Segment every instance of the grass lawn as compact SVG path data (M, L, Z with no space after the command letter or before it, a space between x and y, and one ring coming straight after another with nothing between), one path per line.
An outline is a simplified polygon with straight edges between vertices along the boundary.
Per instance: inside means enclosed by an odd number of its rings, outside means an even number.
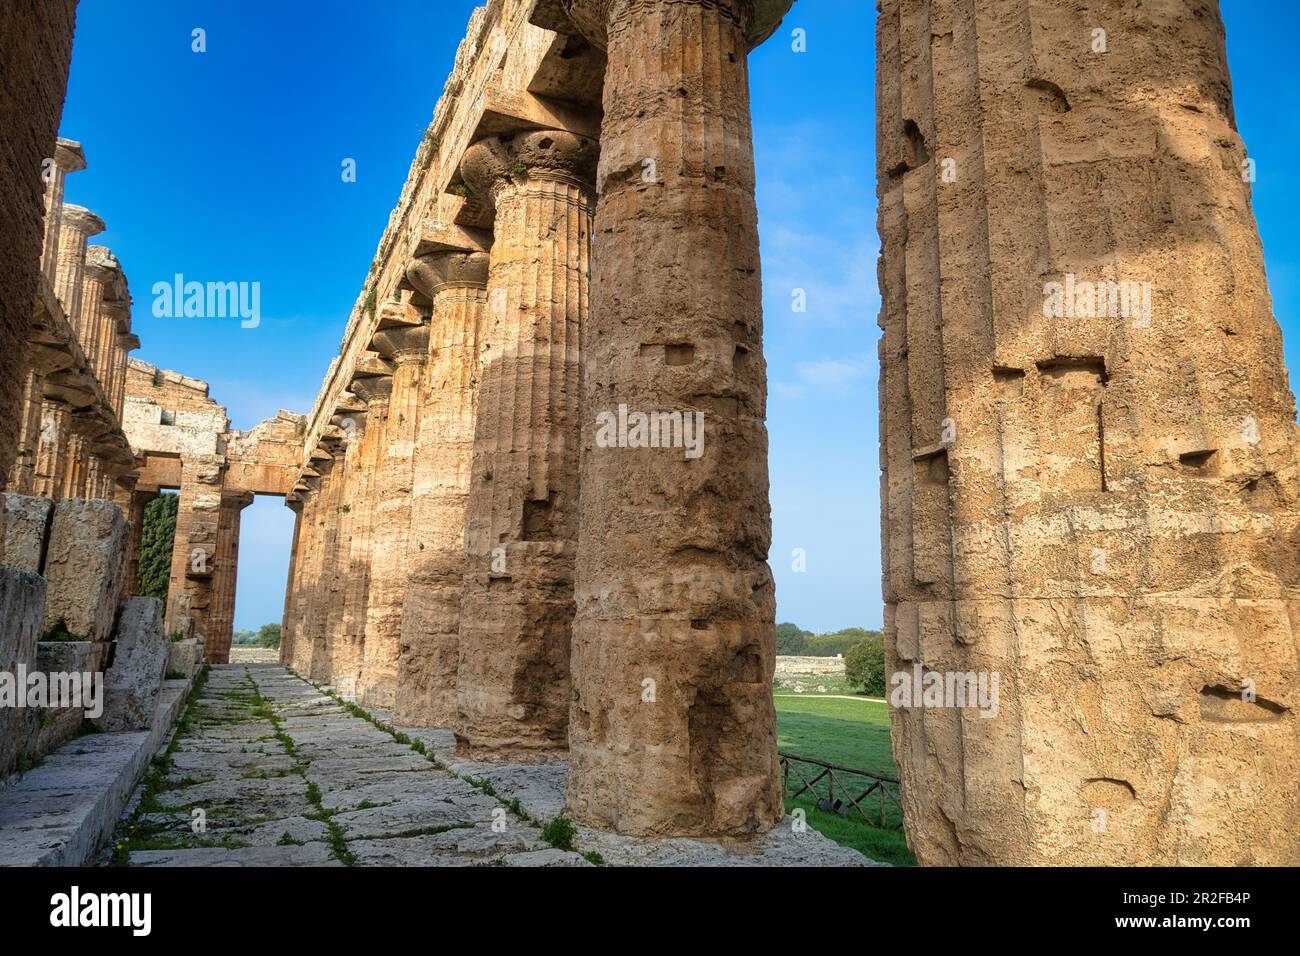
M879 701L808 695L783 695L779 690L775 696L779 750L785 753L814 758L847 767L896 776L892 755L887 705ZM804 808L810 826L839 843L859 850L869 857L899 865L915 865L901 829L884 829L867 823L850 806L848 817L819 811L809 793L795 800L785 799L787 813L797 807ZM844 777L844 782L852 789L854 798L869 784L864 778ZM886 820L891 826L900 819L899 811L886 801ZM803 786L792 769L790 777L792 792ZM797 764L799 771L810 779L818 770ZM821 796L826 796L826 780L816 785ZM863 806L870 812L876 795L872 794ZM836 798L843 798L836 775Z

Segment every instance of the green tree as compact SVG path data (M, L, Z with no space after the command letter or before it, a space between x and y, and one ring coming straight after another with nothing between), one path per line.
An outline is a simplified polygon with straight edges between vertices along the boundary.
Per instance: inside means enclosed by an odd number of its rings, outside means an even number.
M807 639L807 654L811 656L828 656L845 655L855 645L877 633L857 627L853 627L826 634L810 635Z
M777 654L797 656L805 653L806 647L806 639L812 635L800 629L795 623L779 623L776 628L777 642Z
M266 648L279 649L281 638L281 625L278 623L270 623L262 626L259 630L257 636L257 642L261 647Z
M167 603L173 544L174 540L179 496L171 493L164 493L146 506L144 513L138 572L139 591L140 595L158 598L166 608Z
M846 677L850 683L862 689L870 697L884 697L886 684L885 675L885 658L882 634L869 632L869 636L852 647L845 656L845 667Z

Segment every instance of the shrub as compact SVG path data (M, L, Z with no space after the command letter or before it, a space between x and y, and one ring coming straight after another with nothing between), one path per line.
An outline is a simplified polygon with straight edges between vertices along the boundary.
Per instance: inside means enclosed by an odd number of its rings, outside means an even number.
M883 697L886 689L885 668L885 659L882 634L871 634L867 638L854 645L845 656L845 667L846 677L851 684L862 689L868 696Z

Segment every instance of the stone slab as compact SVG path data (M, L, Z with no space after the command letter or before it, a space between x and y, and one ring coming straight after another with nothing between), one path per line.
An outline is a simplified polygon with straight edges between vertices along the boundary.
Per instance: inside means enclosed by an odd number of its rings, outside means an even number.
M46 634L61 628L81 639L98 644L106 643L111 637L124 577L129 535L128 525L119 507L110 501L65 499L55 505L44 569L48 587L43 628Z
M123 602L119 613L113 661L104 676L105 701L103 713L95 722L99 730L106 732L142 730L150 727L167 669L171 646L164 632L162 602L152 597L131 597Z
M4 497L4 563L9 566L36 574L42 574L52 514L54 505L51 499L7 493Z

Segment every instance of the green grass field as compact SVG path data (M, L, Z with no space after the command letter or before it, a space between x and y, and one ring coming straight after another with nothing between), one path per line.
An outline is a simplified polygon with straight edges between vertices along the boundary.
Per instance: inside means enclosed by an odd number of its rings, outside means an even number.
M779 749L784 753L814 758L846 767L896 776L892 755L887 705L880 701L809 695L786 695L779 691L775 696ZM804 808L810 826L842 845L853 847L872 858L900 865L914 865L915 861L907 846L901 829L892 829L901 817L894 804L886 801L886 829L866 823L850 806L848 817L819 811L809 793L793 800L787 797L785 802L787 813L797 807ZM843 780L852 790L854 799L869 784L864 778L848 777ZM799 790L802 784L792 770L790 777L791 792ZM877 806L874 792L863 805L869 814ZM818 771L805 765L795 765L809 779ZM815 785L821 797L827 795L825 779ZM838 773L835 796L843 800Z

